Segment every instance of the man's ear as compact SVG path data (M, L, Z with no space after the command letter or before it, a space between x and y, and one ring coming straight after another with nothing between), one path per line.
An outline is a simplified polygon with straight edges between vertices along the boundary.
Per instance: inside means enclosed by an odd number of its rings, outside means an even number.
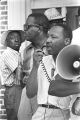
M38 30L38 33L41 34L43 33L43 27L41 25Z
M40 31L43 31L43 27L41 25L39 28Z
M66 46L70 44L71 42L70 43L70 38L65 38L65 42L64 40Z

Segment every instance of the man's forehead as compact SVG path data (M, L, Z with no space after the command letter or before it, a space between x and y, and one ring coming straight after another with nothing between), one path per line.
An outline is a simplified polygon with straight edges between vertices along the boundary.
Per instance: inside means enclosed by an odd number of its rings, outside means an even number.
M52 35L56 36L60 36L61 35L62 37L63 33L63 28L58 26L56 26L52 27L48 32L48 35L52 36L50 35L54 36Z
M52 28L48 31L50 32L53 31L57 31L61 32L63 29L63 27L59 26L55 26L51 27Z
M19 33L17 32L12 32L8 35L11 36L19 36Z

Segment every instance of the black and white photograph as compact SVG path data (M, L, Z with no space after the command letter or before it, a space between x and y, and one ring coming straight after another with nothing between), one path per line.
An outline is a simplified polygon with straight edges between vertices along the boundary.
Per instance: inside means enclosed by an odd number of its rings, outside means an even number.
M0 120L80 120L80 0L0 0Z

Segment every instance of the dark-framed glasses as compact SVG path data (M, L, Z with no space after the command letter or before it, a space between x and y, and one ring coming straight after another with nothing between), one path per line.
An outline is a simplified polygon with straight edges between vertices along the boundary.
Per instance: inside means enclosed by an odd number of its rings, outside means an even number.
M40 25L34 24L28 25L24 24L24 31L26 31L32 27L36 27L40 28Z

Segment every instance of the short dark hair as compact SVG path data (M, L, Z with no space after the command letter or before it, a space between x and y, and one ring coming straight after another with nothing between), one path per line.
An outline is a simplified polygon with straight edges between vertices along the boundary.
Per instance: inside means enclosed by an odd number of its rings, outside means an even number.
M63 22L63 18L59 19L49 21L49 27L50 27L55 24L60 23L58 24L63 24L64 20Z
M49 26L49 21L47 17L42 13L33 13L29 15L28 18L30 17L34 17L35 19L36 24L43 27L43 30L46 34L48 32Z
M19 34L21 42L25 41L24 40L24 32L21 30L9 30L9 32L7 36L8 38L8 35L14 32L17 32L15 33ZM6 40L7 42L7 37Z
M56 24L51 26L51 27L54 26L59 26L63 28L64 30L63 29L64 35L65 38L70 38L70 43L72 39L72 32L71 28L68 24L56 23Z

